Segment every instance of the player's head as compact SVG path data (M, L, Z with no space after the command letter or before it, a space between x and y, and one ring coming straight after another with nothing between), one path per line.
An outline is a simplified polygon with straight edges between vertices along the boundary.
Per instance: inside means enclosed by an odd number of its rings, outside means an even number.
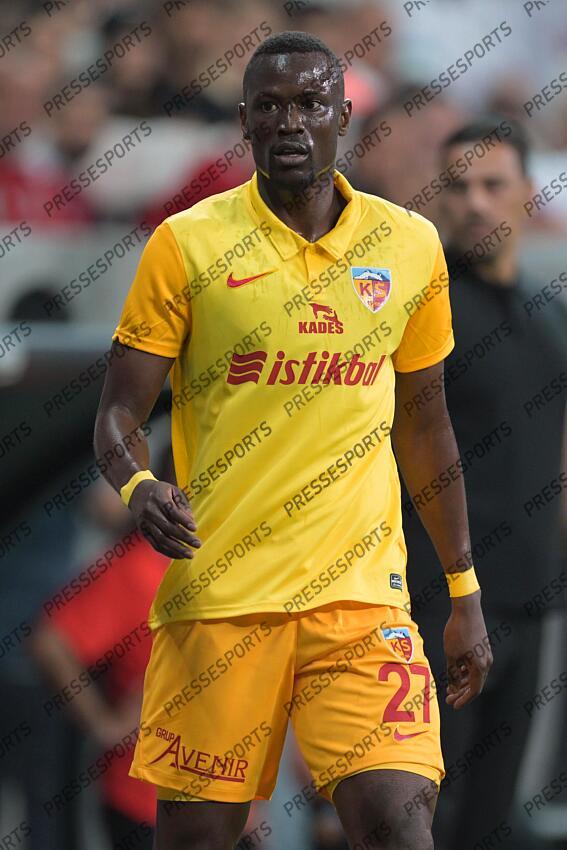
M252 152L258 170L276 184L292 189L309 184L323 171L333 168L336 157L338 136L346 134L351 112L351 102L344 99L344 81L338 58L321 40L307 33L291 31L271 36L258 47L246 67L243 80L243 102L239 106L244 137L252 140Z
M499 116L486 116L459 129L447 138L442 149L442 168L451 181L440 197L440 207L450 245L453 249L463 252L473 249L475 258L480 262L493 260L498 254L512 250L516 244L516 237L525 219L524 204L531 195L532 185L527 173L528 142L524 129L513 120ZM512 237L503 237L500 231L503 221L512 231Z

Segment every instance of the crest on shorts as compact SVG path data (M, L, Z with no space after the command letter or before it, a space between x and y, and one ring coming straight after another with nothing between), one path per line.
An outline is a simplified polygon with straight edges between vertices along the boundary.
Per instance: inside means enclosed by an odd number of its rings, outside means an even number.
M382 628L382 633L384 640L388 641L391 648L395 654L402 658L407 662L411 661L413 654L413 645L411 633L408 627L402 626L392 628Z
M390 269L365 266L363 267L351 267L351 273L354 289L362 304L373 313L378 312L387 302L390 296L392 287L392 277Z

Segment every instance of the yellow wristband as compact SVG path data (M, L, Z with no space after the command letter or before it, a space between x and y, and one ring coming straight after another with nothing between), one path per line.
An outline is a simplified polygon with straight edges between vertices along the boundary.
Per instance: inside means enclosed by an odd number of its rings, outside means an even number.
M132 475L128 482L120 489L120 496L124 504L128 507L133 491L141 481L150 479L157 480L150 470L140 470Z
M481 589L475 573L474 567L472 567L463 572L449 573L445 573L449 589L449 594L451 598L469 595Z

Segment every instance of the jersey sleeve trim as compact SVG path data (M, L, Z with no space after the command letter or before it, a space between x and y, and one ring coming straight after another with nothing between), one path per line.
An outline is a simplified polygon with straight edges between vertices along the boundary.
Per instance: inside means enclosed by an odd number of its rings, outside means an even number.
M178 357L178 351L172 347L159 342L142 339L133 339L130 333L117 329L112 337L112 341L117 341L125 346L159 356L175 359Z
M423 357L406 361L400 366L395 366L395 371L402 373L406 373L420 370L434 365L445 359L453 349L455 345L453 332L449 335L444 344L438 350Z

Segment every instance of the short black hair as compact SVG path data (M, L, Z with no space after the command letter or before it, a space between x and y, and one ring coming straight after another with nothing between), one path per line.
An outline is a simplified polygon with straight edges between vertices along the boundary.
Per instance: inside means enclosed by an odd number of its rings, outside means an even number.
M495 113L482 116L474 121L470 122L451 134L443 143L442 147L444 152L451 146L482 141L489 137L504 144L508 144L517 152L523 174L527 175L527 162L530 150L529 141L524 127L517 121L507 116Z
M245 69L243 77L243 94L245 98L249 82L257 60L263 56L298 53L319 53L324 55L327 59L331 72L338 77L339 82L341 99L344 99L344 81L343 72L338 57L321 39L309 33L302 31L285 31L268 37L265 41L260 44L251 57Z

